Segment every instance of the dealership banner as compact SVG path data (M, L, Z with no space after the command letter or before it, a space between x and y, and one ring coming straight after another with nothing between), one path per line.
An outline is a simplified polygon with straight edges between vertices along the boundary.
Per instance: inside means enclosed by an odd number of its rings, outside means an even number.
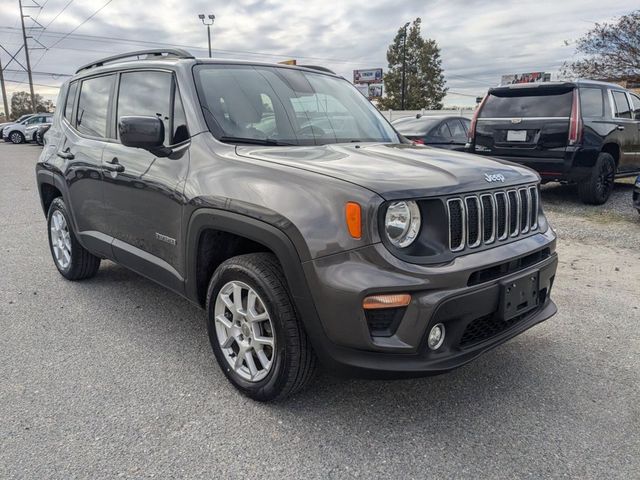
M376 68L374 69L370 69L354 70L353 74L354 82L355 84L370 83L379 83L382 81L383 73L383 68Z
M526 83L549 82L551 79L551 74L543 72L531 72L527 73L516 74L506 75L502 75L500 84L502 85L519 84Z

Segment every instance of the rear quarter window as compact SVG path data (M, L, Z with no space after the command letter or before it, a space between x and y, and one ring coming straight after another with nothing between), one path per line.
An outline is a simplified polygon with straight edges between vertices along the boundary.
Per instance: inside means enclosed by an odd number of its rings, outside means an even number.
M603 93L600 88L580 88L580 100L582 115L586 117L604 117L604 108Z
M480 118L513 118L536 117L570 117L573 94L573 90L566 90L564 91L536 92L522 91L515 92L511 91L498 94L493 93L489 95L479 115Z

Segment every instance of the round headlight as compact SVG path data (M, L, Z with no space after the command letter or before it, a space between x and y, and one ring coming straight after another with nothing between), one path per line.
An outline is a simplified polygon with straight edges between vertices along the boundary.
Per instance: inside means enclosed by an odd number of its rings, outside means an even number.
M385 220L385 231L388 239L396 247L403 248L412 244L418 236L421 224L420 210L416 202L412 201L400 201L390 204L386 211Z

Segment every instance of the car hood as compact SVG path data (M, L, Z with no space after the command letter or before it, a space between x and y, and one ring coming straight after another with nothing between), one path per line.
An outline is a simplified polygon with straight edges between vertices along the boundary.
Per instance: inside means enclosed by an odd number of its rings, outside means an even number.
M344 180L366 188L389 200L476 191L539 181L539 177L533 170L508 162L472 154L454 152L427 147L402 144L334 144L321 146L299 147L269 147L237 146L238 155L302 169ZM490 175L491 182L485 175Z

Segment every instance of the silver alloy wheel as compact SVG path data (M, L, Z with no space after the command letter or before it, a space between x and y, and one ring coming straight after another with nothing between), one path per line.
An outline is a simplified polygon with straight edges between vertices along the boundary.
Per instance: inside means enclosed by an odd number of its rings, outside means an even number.
M15 132L11 134L10 139L14 144L18 144L22 142L22 137L20 133L19 132Z
M55 210L52 214L50 224L50 240L55 260L59 267L64 270L67 269L71 262L71 242L69 230L65 217L59 210Z
M231 281L224 285L220 290L216 298L214 309L214 314L216 333L219 344L224 355L231 368L243 379L252 382L257 382L265 378L273 364L275 353L275 341L273 325L264 303L255 290L243 282Z

